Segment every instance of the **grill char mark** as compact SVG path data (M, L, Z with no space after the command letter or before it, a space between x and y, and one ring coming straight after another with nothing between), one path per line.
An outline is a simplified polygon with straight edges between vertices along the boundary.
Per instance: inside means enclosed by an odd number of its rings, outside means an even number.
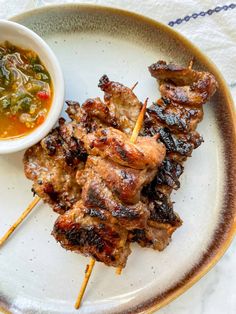
M103 195L103 192L101 194L100 188L101 182L92 181L88 183L88 188L83 189L82 198L86 207L91 208L95 208L101 209L109 212L113 215L112 216L118 219L125 219L127 220L128 224L131 224L128 221L136 220L139 219L140 213L138 213L135 209L130 206L123 204L118 200L113 199L110 192L107 195ZM103 191L107 191L107 192L104 193L108 193L108 188L107 190L104 185L103 190ZM120 222L122 223L123 220ZM109 202L108 200L109 197Z
M130 253L129 243L127 241L127 230L111 221L109 213L105 211L103 212L105 219L101 220L96 214L91 216L89 215L94 212L94 210L85 206L81 200L75 204L71 210L59 216L54 226L53 235L60 244L66 249L80 253L86 256L91 256L98 261L102 261L107 265L117 267L119 266L124 267L126 263L127 258Z
M52 183L46 183L43 190L44 190L45 193L48 194L48 195L51 199L52 201L57 202L58 200L59 195L58 192L55 191Z
M179 178L183 172L184 168L181 163L179 163L167 157L163 162L161 166L158 171L158 176L156 176L156 184L161 185L166 185L177 190L180 186Z

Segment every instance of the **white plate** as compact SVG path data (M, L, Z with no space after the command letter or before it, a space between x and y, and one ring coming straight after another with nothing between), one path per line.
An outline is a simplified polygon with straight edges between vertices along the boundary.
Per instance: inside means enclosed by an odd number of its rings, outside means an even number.
M195 59L194 68L205 69L213 73L219 82L220 88L209 104L205 105L205 118L198 128L205 141L201 146L185 164L185 171L181 178L181 189L174 194L175 208L185 223L176 231L170 244L162 253L132 245L133 251L121 276L116 276L114 268L109 268L99 263L96 264L88 286L80 313L138 313L159 308L184 291L195 282L220 258L232 239L235 228L235 188L233 181L236 172L235 153L235 126L233 122L232 101L225 83L214 65L193 46L189 42L169 28L145 18L118 10L86 5L66 5L54 7L46 7L15 17L14 20L32 29L45 39L59 59L63 70L66 84L66 98L82 101L89 97L103 96L97 86L99 78L105 73L112 79L131 87L138 80L140 82L134 91L142 101L148 96L152 102L158 95L156 83L147 70L147 66L159 59L186 65L194 55ZM84 275L84 270L88 259L76 254L63 250L50 234L57 215L46 205L40 204L31 214L0 251L0 305L14 313L68 314L77 312L72 309ZM2 235L32 199L31 182L24 177L21 153L0 157L0 200L0 230Z

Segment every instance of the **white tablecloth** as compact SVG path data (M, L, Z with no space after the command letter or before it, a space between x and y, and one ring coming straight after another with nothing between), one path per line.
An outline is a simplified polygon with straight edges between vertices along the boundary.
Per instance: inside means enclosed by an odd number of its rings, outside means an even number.
M94 3L118 7L143 14L169 25L179 31L193 42L212 59L223 74L231 90L233 96L236 104L236 3L224 1L210 0L187 0L183 1L173 0L93 0L82 1L34 0L0 0L0 18L6 18L26 10L45 5L56 3L76 2L85 3ZM218 264L199 282L187 292L169 305L159 311L160 314L183 314L187 313L196 314L236 314L236 254L233 253L236 246L236 239L230 248Z

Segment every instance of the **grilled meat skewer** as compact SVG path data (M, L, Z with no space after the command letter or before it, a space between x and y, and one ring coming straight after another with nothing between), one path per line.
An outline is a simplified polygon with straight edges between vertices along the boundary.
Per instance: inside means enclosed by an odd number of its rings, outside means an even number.
M202 106L215 92L218 85L213 75L209 73L196 71L173 64L168 64L162 60L149 66L149 70L152 76L158 80L160 91L162 97L148 109L145 117L142 135L147 136L159 134L161 141L166 145L166 156L153 182L144 187L142 194L144 199L146 198L149 205L150 217L148 221L148 226L154 228L159 228L161 223L170 235L175 229L181 225L181 221L178 215L174 212L172 202L170 196L173 189L177 190L180 186L179 178L183 172L183 163L187 158L191 156L193 150L201 145L203 139L196 130L197 125L203 119L203 110ZM155 248L156 239L155 235L151 238L149 229L145 229L141 234L139 230L133 230L129 236L131 241L135 241L144 246Z

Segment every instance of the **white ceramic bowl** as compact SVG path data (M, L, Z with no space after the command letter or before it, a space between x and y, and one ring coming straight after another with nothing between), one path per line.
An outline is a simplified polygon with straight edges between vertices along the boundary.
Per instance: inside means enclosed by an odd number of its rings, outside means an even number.
M25 49L29 49L36 52L40 59L47 69L51 77L54 92L51 107L45 120L41 125L29 134L18 138L6 140L0 140L0 154L12 153L18 151L28 148L39 141L48 134L48 133L56 123L63 107L64 101L64 81L61 69L58 61L55 55L49 46L45 42L44 40L31 30L19 24L10 21L0 20L0 44L6 41L8 41L14 45L18 46Z

